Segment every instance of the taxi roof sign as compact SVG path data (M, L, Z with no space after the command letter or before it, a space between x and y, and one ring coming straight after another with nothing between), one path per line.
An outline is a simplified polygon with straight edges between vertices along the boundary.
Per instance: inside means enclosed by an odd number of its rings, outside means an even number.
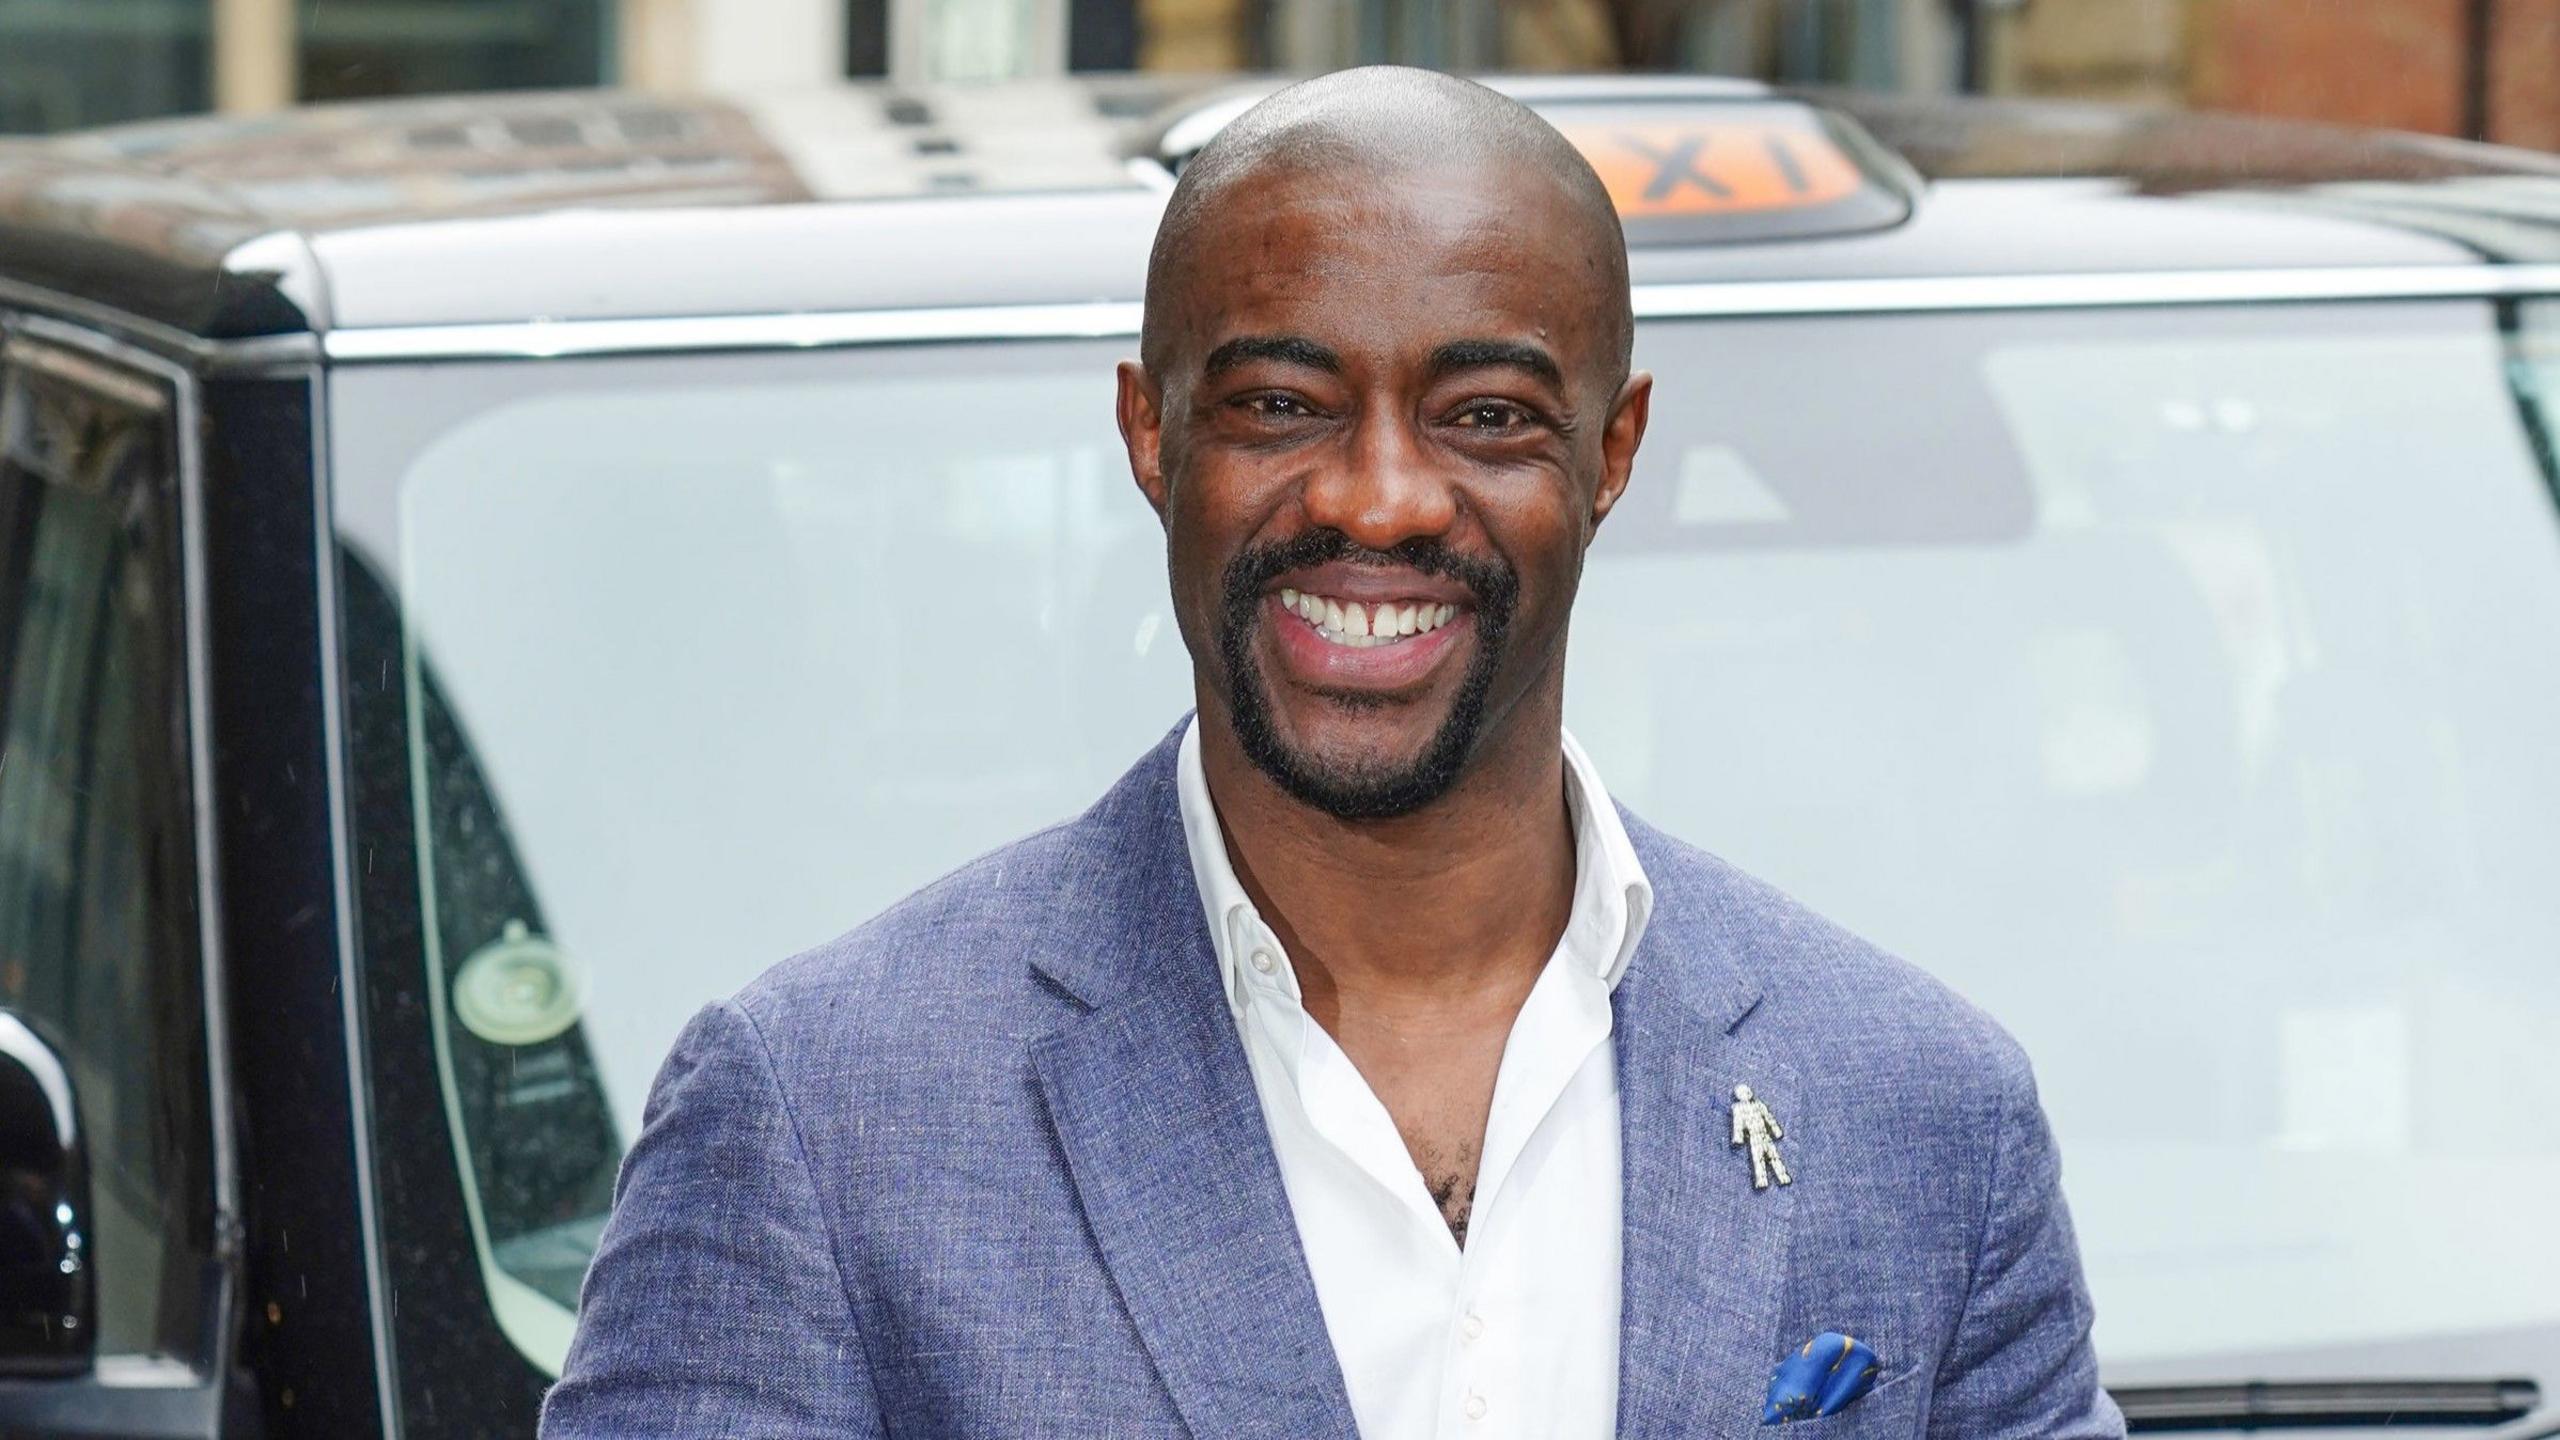
M1850 234L1893 227L1910 218L1922 182L1910 166L1839 112L1750 83L1697 77L1646 77L1631 94L1628 81L1541 77L1491 77L1484 82L1540 113L1589 160L1617 205L1630 247L1663 247ZM1166 115L1137 139L1136 151L1175 175L1220 131L1278 87L1276 82L1232 87Z
M1563 126L1563 133L1590 160L1626 218L1816 207L1844 199L1865 184L1864 176L1840 148L1819 133L1755 118L1712 122L1685 120Z
M1847 118L1802 102L1773 98L1677 105L1547 108L1546 117L1592 163L1620 212L1631 247L1810 237L1887 228L1909 218L1916 184L1905 167Z

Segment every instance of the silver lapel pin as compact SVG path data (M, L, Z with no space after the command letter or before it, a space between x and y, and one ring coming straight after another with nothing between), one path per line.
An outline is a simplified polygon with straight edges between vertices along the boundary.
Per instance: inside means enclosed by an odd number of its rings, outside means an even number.
M1793 1179L1778 1151L1776 1142L1784 1137L1784 1131L1766 1103L1756 1099L1749 1084L1737 1084L1733 1091L1731 1144L1735 1147L1748 1147L1756 1191L1768 1188L1773 1177L1779 1186L1791 1185Z

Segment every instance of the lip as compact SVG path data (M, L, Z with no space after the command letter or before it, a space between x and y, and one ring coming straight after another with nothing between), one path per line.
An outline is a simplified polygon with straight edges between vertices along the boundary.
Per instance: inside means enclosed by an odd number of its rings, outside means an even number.
M1455 616L1435 630L1390 644L1358 648L1334 644L1281 602L1276 591L1263 601L1263 619L1287 677L1306 689L1385 696L1412 689L1428 680L1455 648L1460 637L1473 635L1474 611L1460 600L1434 602L1460 604ZM1364 601L1421 600L1431 596L1408 588L1383 589L1368 597L1349 590L1317 591L1333 598Z
M1270 596L1285 588L1335 599L1372 604L1384 602L1428 602L1454 606L1471 613L1476 598L1469 587L1453 578L1430 576L1406 567L1369 565L1337 561L1288 572L1273 579L1265 590Z

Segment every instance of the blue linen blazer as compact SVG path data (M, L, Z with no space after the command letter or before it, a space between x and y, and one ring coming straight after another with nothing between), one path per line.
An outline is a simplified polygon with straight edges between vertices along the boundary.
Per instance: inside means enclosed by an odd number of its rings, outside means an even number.
M1354 1423L1211 947L1187 856L1175 792L1176 729L1082 817L987 855L836 941L785 962L689 1023L656 1080L583 1294L576 1339L541 1420L546 1437L1048 1437L1349 1440ZM1871 1345L1884 1371L1875 1389L1839 1414L1785 1427L1802 1435L2068 1440L2124 1433L2097 1380L2085 1290L2051 1140L2023 1053L1995 1024L1941 986L1717 860L1628 818L1657 906L1614 1002L1624 1137L1624 1271L1618 1435L1629 1440L1758 1435L1771 1369L1810 1336L1838 1329ZM1781 1117L1793 1185L1758 1191L1730 1135L1731 1090L1743 1082Z

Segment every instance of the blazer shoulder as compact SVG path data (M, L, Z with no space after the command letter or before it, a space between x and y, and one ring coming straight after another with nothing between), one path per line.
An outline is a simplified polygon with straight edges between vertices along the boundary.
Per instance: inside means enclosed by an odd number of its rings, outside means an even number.
M843 1046L853 1034L874 1037L956 1026L984 1035L1027 1006L1050 1015L1027 961L1037 946L1057 943L1060 926L1074 923L1067 895L1080 872L1076 826L1067 821L1001 847L961 866L837 937L776 963L731 998L780 1051L815 1027Z

